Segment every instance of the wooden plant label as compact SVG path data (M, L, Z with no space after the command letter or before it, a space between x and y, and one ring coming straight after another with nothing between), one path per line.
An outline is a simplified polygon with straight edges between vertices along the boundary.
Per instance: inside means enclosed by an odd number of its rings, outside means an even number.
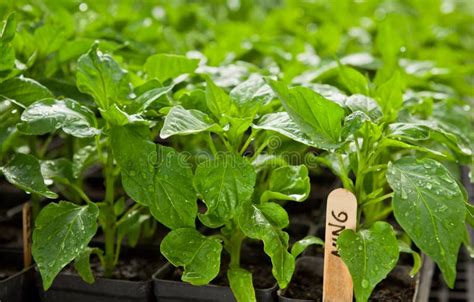
M24 268L30 267L32 262L31 247L31 207L29 203L24 203L22 209L22 213L23 235L23 262Z
M325 244L324 263L323 294L323 302L353 302L353 286L351 276L346 266L340 257L337 250L336 243L340 233L345 229L351 229L355 230L357 217L357 201L355 196L349 191L345 189L336 189L329 194L327 202L326 219Z

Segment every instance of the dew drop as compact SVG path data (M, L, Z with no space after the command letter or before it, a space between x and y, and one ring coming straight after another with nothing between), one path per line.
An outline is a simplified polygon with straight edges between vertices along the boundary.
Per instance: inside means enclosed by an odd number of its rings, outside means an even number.
M368 288L369 284L368 280L364 279L363 278L361 285L363 288Z

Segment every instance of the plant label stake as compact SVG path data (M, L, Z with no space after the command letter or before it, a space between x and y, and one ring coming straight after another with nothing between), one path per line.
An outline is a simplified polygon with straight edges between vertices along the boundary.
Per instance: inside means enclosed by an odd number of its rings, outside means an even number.
M22 228L23 234L23 262L24 268L30 267L32 262L31 243L31 207L29 203L24 203L22 209L22 218L23 230Z
M336 244L340 233L346 229L355 229L356 225L357 207L357 201L355 196L349 191L345 189L336 189L329 194L327 202L326 219L325 244L324 263L323 294L323 302L353 302L353 286L351 276L347 267L339 255Z

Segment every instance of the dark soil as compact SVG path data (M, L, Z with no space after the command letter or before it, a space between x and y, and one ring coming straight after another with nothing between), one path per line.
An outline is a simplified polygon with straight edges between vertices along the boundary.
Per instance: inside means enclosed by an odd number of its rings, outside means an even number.
M112 279L134 281L146 281L151 279L153 274L161 267L165 264L164 259L157 252L156 257L138 257L126 256L119 260L114 271L112 276L110 278ZM96 278L106 278L104 270L100 263L99 259L96 257L91 257L91 268L93 273ZM73 266L74 265L68 265L63 272L67 274L77 274Z
M388 278L379 283L373 292L369 300L372 302L402 302L411 301L415 292L415 279L410 278L408 274L409 268L399 266L394 271L389 274ZM307 271L308 270L303 270L296 273L288 287L284 292L284 296L288 298L316 301L322 301L322 292L323 278L319 274Z
M317 301L317 302L322 301L322 297L323 279L319 274L313 274L306 271L301 271L294 275L288 287L285 291L284 296L288 298L308 300Z
M251 272L252 273L253 283L254 287L258 289L267 289L272 287L277 283L273 277L272 272L272 267L267 258L263 255L256 254L254 258L244 259L240 262L242 262L241 267ZM230 286L226 275L229 261L229 257L227 253L223 253L221 260L221 267L220 271L218 275L210 284L221 286ZM176 281L181 281L181 277L184 270L180 267L178 268L174 268L164 279Z

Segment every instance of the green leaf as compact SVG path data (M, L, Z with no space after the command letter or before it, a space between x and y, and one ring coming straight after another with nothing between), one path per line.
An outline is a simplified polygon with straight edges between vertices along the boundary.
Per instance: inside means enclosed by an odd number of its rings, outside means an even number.
M384 115L385 120L389 122L394 121L397 117L399 111L403 105L403 99L401 82L398 70L389 80L379 86L376 91L377 100L381 108Z
M0 27L1 28L0 33L0 41L3 42L11 42L13 39L15 35L16 29L16 22L15 13L11 13L7 18L6 20L2 21L2 25Z
M87 245L97 231L97 220L99 213L98 207L91 203L81 206L65 201L58 203L50 203L41 211L36 220L33 235L32 253L41 275L44 289L47 290L51 285L56 276L66 265L79 256L87 249Z
M380 107L374 99L364 95L359 94L355 94L348 97L345 101L345 105L353 112L360 111L364 113L371 118L371 120L375 122L379 120L382 115L382 112Z
M98 135L102 132L97 128L97 122L94 113L86 107L73 100L69 99L58 100L49 98L35 102L24 110L21 116L22 123L19 123L17 127L22 133L29 135L41 135L53 132L58 129L62 129L66 133L76 137L89 137Z
M341 257L347 266L351 274L353 282L355 295L358 302L367 301L376 285L385 278L388 274L396 265L399 255L399 249L397 239L394 231L391 225L385 222L375 222L368 230L361 230L356 233L352 230L344 230L340 235L337 241L338 250Z
M164 124L160 132L160 137L164 139L174 135L185 135L197 133L205 131L221 132L222 130L220 126L215 123L208 115L200 111L191 109L192 110L188 110L179 105L171 108L165 119Z
M0 167L0 170L8 181L26 192L34 193L53 199L58 198L57 194L49 190L45 184L43 176L41 173L41 169L39 161L33 156L21 153L17 153L5 166Z
M271 131L274 131L303 144L311 146L316 146L316 143L311 140L305 133L301 131L299 127L290 117L287 112L277 112L275 113L270 113L265 115L259 120L257 124L252 125L252 128L259 129L263 129Z
M390 163L388 167L387 179L394 192L392 200L393 210L397 221L418 247L438 264L448 285L452 287L455 280L457 255L463 239L466 210L461 190L456 182L445 167L436 161L431 159L402 158L394 163Z
M52 93L44 86L34 80L27 78L13 78L0 83L0 95L2 95L13 101L24 108L28 107L30 105L36 101L41 99L53 97Z
M321 239L317 237L313 236L306 236L306 237L294 243L291 249L291 253L295 259L296 258L309 246L314 245L319 245L324 246L324 241Z
M233 103L230 98L224 90L216 85L209 77L206 77L206 84L207 82L206 91L206 96L207 106L210 112L219 120L222 116L224 114L231 111Z
M194 179L194 185L207 207L206 214L199 214L199 218L206 226L214 228L221 226L234 217L238 209L246 202L250 200L254 189L256 178L256 174L254 168L246 159L230 154L224 154L218 158L199 164L196 169Z
M265 202L271 199L284 200L296 201L300 202L305 200L308 198L310 190L310 181L307 167L303 165L297 166L285 166L274 169L269 179L269 189L263 193L261 197L261 202Z
M77 66L76 82L79 90L84 93L91 95L100 108L104 109L108 109L112 104L121 102L129 91L127 72L121 68L117 62L108 54L104 54L98 50L98 45L96 42L87 53L83 55L78 59Z
M65 183L73 183L74 181L72 166L72 162L65 158L58 158L53 160L45 160L41 161L41 173L45 180L56 181L56 180Z
M356 69L342 65L340 65L338 70L339 72L339 78L341 82L346 88L350 92L353 94L357 94L368 95L369 93L368 86L369 88L369 83L366 77L358 71Z
M204 236L194 229L186 228L180 228L172 231L166 235L161 244L160 251L174 266L181 266L185 268L181 279L194 285L203 285L207 284L211 281L218 275L220 268L220 261L222 249L222 245L218 239Z
M72 167L73 173L73 177L75 178L79 178L79 177L84 170L89 166L94 163L97 157L97 146L95 145L86 145L75 152L73 156Z
M259 76L251 76L249 79L241 83L235 87L231 90L229 95L238 112L237 112L236 116L241 117L249 117L253 118L260 106L268 102L275 96L270 86Z
M150 133L146 126L132 125L112 127L111 132L112 146L114 157L121 169L123 187L129 196L140 204L149 207L151 213L157 220L169 228L174 229L184 227L194 227L197 210L196 195L192 183L192 172L190 167L183 156L175 152L172 148L156 145L149 139Z
M288 251L288 243L289 235L281 230L289 225L288 213L279 205L275 203L268 202L256 205L250 203L243 208L239 218L239 224L241 229L245 235L253 239L263 240L264 244L264 251L271 258L273 275L281 288L286 288L290 281L295 267L295 259Z
M255 291L253 285L252 276L251 272L241 268L230 268L227 272L227 277L229 281L230 286L235 297L237 301L242 302L253 302L257 301L255 295Z
M305 87L296 87L288 89L284 83L270 80L270 85L278 96L286 110L292 119L310 139L314 142L317 147L324 149L333 149L338 147L341 142L341 137L342 125L345 113L343 109L335 103L326 99L317 93Z
M413 267L411 271L410 270L410 275L412 278L417 274L420 269L422 264L420 255L416 252L412 250L408 244L404 242L399 240L398 245L399 243L399 251L404 253L408 253L412 255L413 259Z
M146 61L144 67L146 73L148 74L149 78L156 78L163 82L169 79L171 79L183 74L188 73L194 72L197 67L199 63L199 59L191 59L181 55L171 54L157 54L149 57Z
M148 90L139 96L128 106L127 111L131 113L140 113L144 111L162 97L172 90L173 86L171 84L170 86L160 87Z
M101 114L110 124L118 126L123 126L127 124L138 124L149 125L150 121L143 119L140 115L136 114L131 115L127 113L118 107L117 104L113 104L107 109L100 109Z
M466 208L466 222L470 224L472 228L473 226L474 228L474 205L471 204L467 202L465 202Z
M94 252L94 248L86 248L80 255L75 258L74 262L74 266L76 270L81 277L84 281L90 284L94 283L95 279L91 269L90 262L90 255Z

